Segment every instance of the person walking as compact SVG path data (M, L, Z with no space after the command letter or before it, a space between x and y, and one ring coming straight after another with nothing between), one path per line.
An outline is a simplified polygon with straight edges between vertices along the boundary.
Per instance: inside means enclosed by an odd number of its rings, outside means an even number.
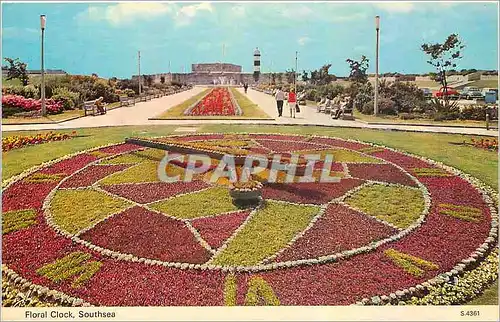
M288 103L290 111L290 117L291 117L295 118L296 110L297 99L296 98L296 94L294 90L295 89L291 89L288 95Z
M277 104L278 113L278 117L280 117L282 116L283 108L283 103L285 96L284 92L280 90L282 89L280 88L278 88L276 92L275 97Z
M248 85L246 82L243 87L244 87L244 91L246 95L248 89Z

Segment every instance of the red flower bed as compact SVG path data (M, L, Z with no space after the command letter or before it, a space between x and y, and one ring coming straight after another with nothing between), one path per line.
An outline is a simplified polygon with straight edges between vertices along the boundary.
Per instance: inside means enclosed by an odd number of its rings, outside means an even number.
M227 88L214 88L195 106L189 111L188 115L197 116L227 116L236 115L236 108L233 103L231 99L231 95Z
M109 192L134 201L143 204L161 200L179 194L200 190L207 187L208 185L201 181L183 182L168 183L164 182L150 183L124 184L105 186L101 187L105 190Z
M6 190L2 191L2 206L3 212L14 210L37 208L41 208L43 202L45 198L52 189L55 188L58 182L46 182L40 183L24 182L20 181L15 183Z
M316 258L320 256L328 255L363 246L368 244L372 241L382 239L398 232L393 228L376 221L372 218L357 212L341 205L330 205L324 214L310 230L289 248L277 257L276 261L283 261L296 260L304 258Z
M38 172L45 174L56 174L63 173L69 175L82 168L90 163L95 161L99 159L99 158L93 155L84 153L76 156L70 159L60 161L41 170Z
M400 170L394 166L390 164L348 164L349 174L354 177L366 180L373 180L412 186L414 187L418 185L405 173Z
M129 254L151 259L156 259L164 261L195 263L205 263L210 257L208 251L201 246L195 239L184 223L150 211L140 207L135 207L112 217L81 235L82 239L87 240L102 247Z
M279 183L266 185L263 190L263 197L266 199L271 199L288 201L297 203L318 204L323 204L341 196L347 192L363 183L364 181L356 179L352 179L343 179L338 183L295 183L285 184Z
M198 230L201 236L211 247L216 248L220 247L225 240L230 237L248 216L250 212L248 211L243 211L214 217L209 217L197 219L192 221L193 227Z
M101 179L116 172L123 170L129 167L129 165L94 165L78 173L67 180L61 185L61 188L73 188L90 186Z
M29 98L25 98L19 95L2 95L2 107L18 108L25 112L32 111L41 110L41 100L37 100ZM46 99L46 109L48 114L57 114L63 112L63 106L62 102L60 102L50 99Z
M322 148L328 148L328 146L322 145L313 144L306 142L301 142L297 139L294 141L281 141L261 139L256 139L257 142L264 147L269 149L276 153L286 153L304 150L302 151L311 150L318 150Z

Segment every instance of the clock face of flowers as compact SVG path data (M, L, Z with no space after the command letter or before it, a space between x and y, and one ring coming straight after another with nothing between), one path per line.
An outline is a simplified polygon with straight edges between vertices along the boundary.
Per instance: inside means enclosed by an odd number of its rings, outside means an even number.
M270 170L264 170L254 175L261 198L253 203L237 204L230 193L230 182L223 178L215 182L209 180L218 160L203 173L196 173L191 181L163 182L158 175L165 151L126 143L83 152L38 168L12 181L3 192L3 263L28 281L95 305L115 306L178 305L348 305L366 298L393 294L412 288L452 270L485 242L492 230L494 211L490 197L467 176L453 169L393 150L364 143L331 138L264 134L229 135L217 134L201 134L154 139L160 142L175 143L224 153L269 155L290 153L332 155L334 161L327 170L340 181L334 182L284 182L285 173L279 173L276 182L269 183ZM162 170L170 176L185 175L185 162L168 163ZM318 175L325 166L320 162L314 166L313 176Z

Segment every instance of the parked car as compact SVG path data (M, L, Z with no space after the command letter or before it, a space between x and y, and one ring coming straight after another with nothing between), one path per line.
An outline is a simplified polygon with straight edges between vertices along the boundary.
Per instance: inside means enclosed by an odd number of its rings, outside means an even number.
M474 99L482 99L485 97L484 96L480 89L476 87L464 87L462 91L460 93L460 98L461 98L469 100Z
M456 90L450 87L441 87L438 92L435 93L435 97L438 98L444 98L445 96L449 98L450 99L457 99L460 97L460 93Z
M431 98L432 98L432 91L428 88L421 88L422 92L424 93L424 97L428 99Z

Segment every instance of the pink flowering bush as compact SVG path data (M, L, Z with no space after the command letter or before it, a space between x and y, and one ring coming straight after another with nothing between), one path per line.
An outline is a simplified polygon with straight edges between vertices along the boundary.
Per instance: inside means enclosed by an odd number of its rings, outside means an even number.
M2 113L4 117L12 115L16 113L34 111L41 110L41 100L38 100L30 98L25 98L19 95L6 95L2 97ZM46 109L48 114L60 114L63 110L63 103L52 99L46 99Z

